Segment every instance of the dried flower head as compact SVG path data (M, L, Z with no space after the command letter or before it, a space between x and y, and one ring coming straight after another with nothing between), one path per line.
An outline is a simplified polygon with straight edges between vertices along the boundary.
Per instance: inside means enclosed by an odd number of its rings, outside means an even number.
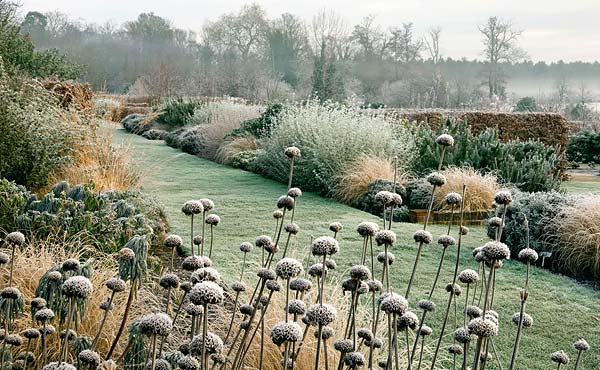
M457 242L455 238L449 235L443 235L438 238L438 244L442 245L445 249L446 248L450 246L453 246L457 244Z
M135 253L132 249L124 247L119 252L119 259L122 260L127 261L131 261L135 259Z
M342 288L343 292L345 292L349 291L361 295L369 292L369 286L366 282L353 279L347 279L342 282Z
M288 279L296 277L303 272L303 268L302 263L295 259L291 258L283 258L276 264L275 269L277 276L283 279Z
M3 299L7 299L14 300L18 299L21 295L20 291L15 287L5 287L0 291L0 295Z
M191 302L197 305L217 304L222 302L224 297L223 289L217 284L211 281L204 281L194 285L194 286L188 295Z
M444 202L448 205L457 205L461 203L462 201L462 196L459 194L455 192L449 192L444 198Z
M46 307L47 302L46 301L46 300L40 297L36 297L31 300L31 307L37 310Z
M76 367L68 363L64 362L51 362L46 365L41 369L44 370L77 370Z
M476 283L479 279L479 274L475 271L471 269L466 269L462 271L461 271L457 277L460 282L464 284L471 284Z
M269 269L265 268L260 268L257 274L257 276L264 280L273 280L277 277L276 276L275 272Z
M173 234L168 234L165 238L163 242L164 246L168 248L176 248L180 247L183 243L183 241L181 237L177 235Z
M442 134L436 138L436 142L438 145L447 147L455 145L454 144L454 138L450 135L446 133L445 133L443 134Z
M395 293L391 293L386 296L380 303L380 309L384 312L388 314L395 314L399 316L403 315L408 309L408 301L402 296Z
M63 283L62 288L62 292L66 297L71 298L85 299L92 293L93 287L89 279L83 276L74 276L69 278Z
M339 222L331 222L329 226L329 230L336 233L341 231L343 229L343 225Z
M468 328L471 333L479 337L485 338L495 336L498 334L498 325L493 321L488 318L479 317L472 320L468 323Z
M27 339L36 339L40 337L40 332L38 329L32 328L28 328L23 331L23 336Z
M354 351L354 346L352 340L348 339L339 339L334 342L334 349L344 354Z
M306 305L303 300L298 299L294 299L289 301L287 309L288 313L292 314L303 315L306 311Z
M253 246L251 243L247 242L244 242L240 244L239 248L241 252L246 253L250 252L253 248Z
M581 351L586 351L590 349L590 346L586 340L582 338L581 338L576 341L575 341L573 345L576 350Z
M9 255L3 252L0 252L0 265L2 265L7 264L10 260L10 259Z
M413 235L413 239L418 243L430 244L432 242L433 238L432 234L428 231L424 230L417 230Z
M279 219L283 218L284 216L283 212L280 210L276 210L272 212L274 213L272 214L274 218L278 220Z
M47 325L44 326L39 328L41 334L46 335L46 336L54 334L56 332L56 328L52 325L47 324Z
M487 222L489 226L497 228L503 226L503 222L501 218L494 216L496 217L491 217Z
M494 260L501 260L505 259L510 258L510 251L509 247L505 244L501 242L495 241L490 241L483 246L482 251L487 260L493 261Z
M468 305L465 309L465 311L466 315L470 317L471 319L481 317L483 313L482 309L476 306L472 305Z
M293 198L289 196L285 195L278 198L277 203L277 208L281 209L292 210L294 207L295 203L294 198Z
M311 247L311 253L316 256L322 256L326 255L330 256L337 253L339 250L339 245L338 241L334 238L329 236L322 236L317 238L312 242Z
M379 191L375 196L375 201L385 206L390 206L395 203L394 202L394 197L392 192L388 191Z
M352 279L359 280L367 280L371 278L371 272L367 266L363 265L355 265L351 267L350 272L350 276Z
M246 290L246 286L243 282L239 281L236 281L231 284L231 289L235 292L243 292Z
M379 231L379 227L376 223L372 222L364 221L366 222L361 222L357 227L357 231L360 235L364 237L369 236L373 236Z
M459 231L460 235L464 235L463 236L468 234L469 232L469 228L465 226L460 226L460 230Z
M55 316L54 312L51 309L47 308L42 308L37 311L34 316L35 320L39 322L44 322L51 321Z
M366 341L371 341L373 338L373 333L370 329L366 328L361 328L357 330L357 334L358 338L364 339Z
M431 312L435 311L436 307L435 303L431 301L426 299L423 299L418 302L418 307L427 312Z
M314 326L325 326L335 321L337 314L337 310L333 306L325 304L313 304L307 309L306 313L306 317L309 323Z
M290 290L295 291L301 292L305 292L310 290L312 286L312 284L309 280L302 278L296 278L290 281Z
M385 251L381 251L376 257L378 262L384 264L386 261L386 256L388 265L392 265L395 260L395 255L392 253L388 251L387 254Z
M337 268L337 264L334 259L329 258L325 260L325 267L329 270L334 270Z
M463 344L471 342L472 338L472 335L470 331L467 327L459 327L454 331L453 336L454 340L455 340L459 343Z
M463 353L463 347L459 345L455 344L451 345L447 348L447 349L450 354L455 355L462 355Z
M519 252L518 257L520 259L527 262L534 263L536 262L538 258L538 254L534 249L530 248L524 248Z
M80 268L80 264L79 260L73 258L69 258L62 263L62 267L63 271L78 271Z
M323 264L321 263L316 263L312 265L311 265L308 270L308 275L312 277L321 277L323 274Z
M151 313L153 314L148 314L142 317L139 322L139 329L142 334L149 336L158 336L160 337L165 336L172 330L173 326L172 320L167 314L163 313Z
M462 290L460 286L458 284L454 283L448 283L445 288L446 292L453 294L456 296L460 296L462 292Z
M277 292L281 290L281 286L277 280L269 280L266 282L266 286L269 291L272 291Z
M217 283L221 282L221 276L219 272L215 269L210 267L204 267L197 270L191 274L190 278L191 282L195 284L204 281L211 281Z
M288 158L293 159L291 158L296 158L301 156L301 152L300 149L294 146L290 146L292 147L287 147L284 151L284 153Z
M154 361L154 370L171 370L171 366L169 362L167 360L160 358L156 358ZM152 364L153 363L149 362L146 365L146 370L152 370Z
M355 369L359 367L362 367L366 362L364 355L360 352L350 352L345 354L344 359L344 364L350 368L351 369Z
M78 358L79 362L85 365L92 366L90 367L95 368L100 364L101 360L101 359L100 355L96 352L89 349L87 349L82 351L78 354Z
M427 336L432 334L432 328L426 325L422 325L421 330L420 328L419 335L422 336Z
M441 173L437 172L432 172L434 173L429 174L426 179L431 185L439 187L443 186L447 181L445 176Z
M107 280L105 284L108 289L116 293L121 292L122 292L126 289L126 285L125 281L119 278L111 278Z
M495 203L499 205L507 205L512 202L512 196L511 192L507 190L503 190L496 193L494 199Z
M183 260L182 265L182 269L186 271L194 271L196 270L204 267L205 259L201 256L188 256Z
M209 354L218 353L222 352L223 346L223 341L218 335L211 332L207 332L205 339L203 335L197 335L193 337L190 343L190 353L195 356L200 356L202 352L202 347L204 343L205 352Z
M187 216L196 215L201 213L205 210L202 203L200 201L194 200L188 200L190 201L186 201L182 207L181 211Z
M328 326L324 326L322 329L321 337L323 340L327 340L331 338L335 335L335 331L332 327ZM316 337L318 336L318 331L314 331L315 338Z
M199 246L203 244L203 239L202 235L196 235L193 239L192 241L195 246Z
M208 214L210 215L206 216L205 221L206 224L212 226L217 226L221 221L220 216L219 216L215 214Z
M65 336L69 342L77 338L77 334L74 330L70 329L67 332L66 328L65 330L62 330L59 335L60 339L65 339Z
M196 305L191 303L189 303L184 308L186 313L191 316L195 317L203 314L204 310L203 306Z
M279 346L284 343L289 342L296 342L301 340L303 332L300 326L296 322L292 321L288 321L286 322L280 322L274 325L271 329L270 335L273 343Z
M551 354L551 360L556 363L559 364L565 365L569 363L570 362L570 358L569 357L564 351L560 350L555 352Z
M12 345L10 346L16 347L20 346L23 344L23 340L21 336L18 334L9 334L5 336L4 341L7 345Z
M159 281L159 285L164 288L167 289L176 289L179 285L179 277L175 274L170 273L162 276Z
M302 194L302 193L301 189L297 188L298 187L294 187L289 189L287 194L289 197L296 198L301 196Z
M533 319L529 314L525 313L523 313L522 320L522 325L523 327L528 328L532 326L533 324ZM519 325L520 318L521 316L519 312L517 312L512 316L512 320L515 325Z
M104 301L99 304L99 308L104 311L109 311L114 309L114 304L108 301Z
M300 229L300 227L295 223L289 223L284 226L284 230L292 235L296 235L299 233Z
M396 233L391 230L381 230L376 233L375 238L377 245L385 245L389 246L393 245L396 241Z
M416 314L411 311L406 311L403 315L397 317L396 324L396 329L401 331L408 329L415 330L419 325L420 320Z
M179 359L177 364L180 369L183 370L198 370L200 367L200 363L194 357L190 356L184 356Z
M22 246L25 242L25 238L23 234L20 232L16 231L10 233L6 235L5 240L7 243L17 247Z
M272 238L266 235L260 235L255 241L255 245L259 248L263 248L271 246L273 243Z

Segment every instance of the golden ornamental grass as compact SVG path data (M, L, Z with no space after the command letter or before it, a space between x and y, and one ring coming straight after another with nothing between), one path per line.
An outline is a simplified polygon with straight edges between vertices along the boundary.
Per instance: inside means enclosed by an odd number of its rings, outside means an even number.
M227 140L220 145L216 153L215 157L215 161L222 164L231 164L232 159L234 155L240 152L260 149L260 144L258 140L252 136L244 136L228 140Z
M436 192L434 197L435 209L443 209L448 208L444 200L445 195L451 192L462 193L463 183L467 187L469 195L465 200L464 206L466 211L477 211L490 209L494 199L494 195L501 189L496 176L490 173L486 173L470 168L450 167L442 172L447 179L447 183L443 186L441 191Z
M336 177L336 184L333 191L333 197L342 202L350 204L368 190L368 184L378 179L383 179L393 181L394 177L394 169L392 160L367 154L361 154L360 156L346 164L341 172ZM403 184L409 179L407 173L399 169L396 182Z

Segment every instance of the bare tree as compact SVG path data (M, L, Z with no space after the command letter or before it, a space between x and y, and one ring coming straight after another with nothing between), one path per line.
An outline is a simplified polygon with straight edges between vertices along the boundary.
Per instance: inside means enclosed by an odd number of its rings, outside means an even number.
M384 54L390 45L390 41L387 36L375 22L375 18L372 14L362 19L362 23L354 26L354 29L352 33L352 37L358 44L361 47L363 55L367 60L376 59L382 59Z
M480 32L483 36L484 51L483 52L488 64L488 82L489 96L504 96L504 88L501 76L500 63L512 63L520 60L526 58L526 53L518 47L517 42L523 31L515 29L511 22L503 20L497 17L489 17L487 23L478 27Z
M431 59L432 59L433 63L437 65L442 57L440 47L440 39L442 31L440 27L436 27L431 29L428 33L428 35L424 38L424 42Z
M413 32L413 23L403 23L402 27L392 29L391 31L392 37L390 41L391 45L392 55L396 61L403 63L409 63L417 61L421 59L421 52L423 48L423 41L415 38Z

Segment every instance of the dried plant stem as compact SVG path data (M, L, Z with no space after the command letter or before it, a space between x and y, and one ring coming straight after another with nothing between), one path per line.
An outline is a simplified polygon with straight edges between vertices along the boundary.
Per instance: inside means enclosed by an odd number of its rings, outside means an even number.
M437 270L432 287L429 293L428 298L430 300L432 296L438 281L441 271L447 247L443 247L442 253L440 259Z
M434 370L437 358L440 348L448 318L451 305L454 297L454 293L450 292L444 317L441 328L440 333L436 346L432 360L431 366L431 370Z
M237 310L237 307L239 299L239 293L241 292L236 292L234 302L231 319L230 322L224 341L225 344L229 338L232 329L236 314Z
M212 255L213 243L213 238L214 234L213 231L213 227L211 224L210 229L210 238L209 253L209 257L210 259Z
M478 337L475 349L475 355L473 363L473 370L479 370L480 361L480 357L482 345L483 338L482 337Z
M190 234L190 243L192 255L193 256L195 255L194 242L194 214L191 214ZM173 271L173 261L174 249L176 248L173 248L173 252L171 262L171 268ZM204 240L202 240L202 245L204 242Z
M75 299L70 297L69 301L69 305L67 313L66 327L65 332L65 337L61 346L60 354L59 363L66 362L67 351L68 349L69 331L72 319L74 313Z
M416 353L416 349L418 344L418 340L427 314L427 311L424 310L420 321L418 331L417 329L416 334L411 353L408 365L408 370L412 370L412 361L414 358Z
M424 346L425 336L422 336L422 338L421 342L419 358L417 370L420 370L422 361L423 355Z
M294 164L294 157L292 157L290 161L290 170L288 182L288 190L291 188L293 176ZM286 368L285 370L287 370Z
M46 321L44 321L42 327L43 330L41 334L42 348L42 357L43 359L42 363L42 367L46 365L47 363L47 355L48 357L47 348L47 341L46 332L47 326ZM4 351L2 356L3 358L4 356Z
M110 310L106 310L103 315L103 317L99 328L90 348L93 351L95 349L100 337L102 331L106 322L109 311ZM108 307L110 308L111 305L113 300L116 293L113 291L108 301Z
M155 370L156 349L157 336L155 335L153 335L152 342L152 353L151 366L151 370Z
M106 356L105 360L109 360L111 357L124 330L135 295L136 287L136 277L132 275L130 290L127 302L126 303L125 308L120 326L108 352Z
M578 350L577 356L574 367L574 370L577 370L579 366L581 356L582 352L581 350Z
M468 342L463 344L463 360L461 368L461 370L466 370L467 364L468 351L469 347L469 343Z
M319 370L320 360L322 330L322 325L320 324L318 325L317 338L316 352L315 357L314 370ZM341 362L342 361L340 357L340 364Z
M202 213L202 224L201 241L202 239L200 254L202 257L204 254L205 236L205 227L206 211L205 209Z
M526 269L526 274L525 287L521 290L520 294L521 300L519 321L517 327L517 331L511 359L509 370L513 370L515 365L519 347L521 336L523 324L523 319L526 303L528 296L528 289L527 291L530 268L530 262L528 259Z
M203 304L203 314L202 335L202 339L203 337L201 349L202 367L200 367L204 370L208 370L208 358L206 354L206 343L208 328L208 304L204 303L206 304Z

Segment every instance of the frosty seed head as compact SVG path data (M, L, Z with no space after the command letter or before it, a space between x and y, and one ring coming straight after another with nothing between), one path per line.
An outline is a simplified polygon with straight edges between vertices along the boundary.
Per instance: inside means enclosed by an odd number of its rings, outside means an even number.
M501 218L499 217L491 217L488 221L488 226L496 228L501 227L503 226L503 222Z
M352 279L359 280L364 281L362 280L367 280L371 278L371 272L367 266L363 265L355 265L351 267L350 272L350 276Z
M135 259L135 253L132 249L128 248L122 248L119 252L119 259L125 261L131 261Z
M460 282L464 284L471 284L476 283L479 279L479 274L475 271L471 269L465 269L459 273L458 277L457 277Z
M190 216L199 214L205 211L202 203L200 201L194 200L189 200L184 203L181 210L185 215Z
M310 290L312 286L312 284L309 280L302 278L295 278L290 281L290 290L295 291L301 292L305 292Z
M371 341L373 338L373 334L371 330L367 328L361 328L357 330L357 336L360 338L365 340L366 341Z
M395 255L392 253L388 251L387 254L384 250L377 255L377 261L380 263L385 264L386 260L386 256L388 265L392 265L395 260Z
M164 288L167 289L176 289L179 285L179 278L177 275L169 273L162 276L159 281L159 285Z
M293 198L289 196L285 195L278 198L277 203L277 208L282 209L288 210L292 210L294 207L295 203L294 198Z
M288 233L292 235L296 235L299 233L300 229L300 227L295 223L289 223L284 226L284 230Z
M31 307L37 310L46 307L47 302L46 301L46 300L40 297L36 297L31 300Z
M379 231L379 227L376 223L365 221L366 222L361 222L357 227L357 231L361 236L365 237L369 236L373 236Z
M311 253L315 256L322 256L326 255L330 256L337 253L339 250L339 245L338 241L334 238L329 236L322 236L317 238L312 242L311 247Z
M244 242L240 244L239 248L241 252L246 253L250 252L253 248L253 246L251 243L247 242Z
M206 224L212 226L217 226L221 221L221 217L215 214L208 214L210 215L206 216L205 221Z
M388 314L395 314L399 316L403 315L408 309L408 301L402 296L395 293L391 293L384 298L381 302L380 307L382 311Z
M308 270L308 275L312 277L321 277L323 274L323 264L321 263L316 263L312 265L311 265Z
M197 305L217 304L222 302L224 297L223 289L217 284L211 281L204 281L199 283L194 285L194 286L188 295L191 302Z
M586 340L582 338L580 338L573 344L574 348L579 351L586 351L590 349L590 346Z
M344 359L344 364L350 368L353 369L364 366L366 362L365 358L363 354L355 351L356 352L350 352L345 354Z
M194 357L190 356L184 356L179 359L177 364L181 370L198 370L200 367L200 363Z
M214 209L215 205L213 201L212 200L207 198L204 198L199 200L203 207L203 212L207 212L213 209Z
M569 363L570 362L570 358L569 357L564 351L560 350L555 352L551 354L551 360L556 363L558 364L565 365Z
M462 201L462 196L459 194L455 192L449 192L444 198L444 202L448 205L453 205L455 206L461 203Z
M46 365L41 369L44 370L77 370L76 367L68 363L64 362L51 362Z
M78 271L80 268L80 264L79 260L73 258L69 258L62 263L62 270L65 271Z
M377 245L385 245L390 246L396 243L396 233L390 230L381 230L376 233L375 238Z
M374 280L369 280L368 279L367 284L369 288L369 292L377 292L382 290L383 289L383 285L379 280L373 279Z
M55 316L54 312L51 309L47 308L42 308L37 311L34 316L37 322L44 322L51 321Z
M499 205L507 205L512 202L512 195L510 191L504 190L496 193L494 199L495 203Z
M281 286L277 280L268 280L265 285L269 291L278 292L281 290Z
M287 194L289 197L296 198L301 196L302 194L302 193L301 189L297 188L298 187L294 187L289 189Z
M41 335L39 330L34 328L28 328L23 331L23 336L27 339L36 339L40 337L40 335Z
M306 311L306 305L302 300L296 299L294 299L289 301L287 309L288 313L291 314L303 315Z
M468 343L472 340L472 335L470 331L467 327L460 327L455 330L453 334L454 340L455 340L459 343L463 344Z
M260 235L255 241L255 243L256 247L261 248L263 248L271 246L273 243L272 238L266 235Z
M426 179L431 185L439 187L443 186L447 181L445 176L441 173L437 172L432 172L434 173L429 174Z
M180 247L183 243L183 241L181 237L177 235L173 234L168 234L165 238L163 242L164 246L168 248L176 248Z
M10 233L6 235L5 240L10 245L18 247L22 246L25 242L25 238L23 234L20 232L16 231Z
M538 258L538 254L534 249L530 248L524 248L519 252L518 257L520 260L532 263L536 262Z
M193 337L190 343L190 353L195 356L201 356L203 343L204 341L205 352L209 354L218 353L222 351L224 345L222 339L218 335L208 331L205 339L203 335L197 335Z
M420 320L416 314L411 311L406 311L403 315L399 316L396 321L396 326L397 330L401 331L406 329L415 330L419 325Z
M451 345L447 348L447 349L450 354L455 355L462 355L463 353L463 347L459 345L455 344Z
M89 279L83 276L74 276L69 278L63 283L62 288L62 292L66 297L71 298L85 299L92 293L93 287Z
M509 247L505 244L501 242L495 241L490 241L483 246L482 251L487 260L501 260L505 259L510 258L510 251Z
M523 316L522 325L524 328L528 328L532 326L533 324L533 318L528 314L523 312ZM521 316L519 311L512 316L512 320L515 325L519 325L520 318Z
M119 278L111 278L107 280L105 284L108 289L116 293L121 292L123 292L126 288L126 282Z
M284 151L285 156L286 156L291 159L296 158L301 156L301 152L300 149L294 146L289 146L291 147L287 147Z
M385 206L391 206L394 202L394 200L393 193L389 191L379 191L375 196L375 201Z
M246 290L246 286L243 282L239 281L236 281L231 284L231 288L233 291L238 293L243 292Z
M267 268L263 268L265 267L261 268L260 268L257 274L257 276L264 280L273 280L277 277L276 276L275 272Z
M445 288L446 292L453 294L456 296L460 296L461 292L462 294L462 290L461 288L458 284L454 283L448 283Z
M428 336L432 334L432 328L426 325L422 325L421 330L420 328L419 335L422 336Z
M0 252L0 265L2 265L7 264L10 260L10 259L9 255L3 252Z
M465 308L465 312L467 316L472 319L476 318L481 317L481 316L483 312L479 307L473 305L469 305Z
M0 292L0 296L4 299L16 300L21 294L19 290L17 288L13 287L5 287L7 288L3 288Z
M100 355L96 352L89 349L88 349L81 351L78 355L78 359L82 364L90 366L95 369L100 363L101 359Z
M271 329L270 335L273 343L279 346L284 343L295 342L301 340L303 332L299 324L293 321L288 321L286 322L280 322L274 325Z
M337 310L333 306L325 304L313 304L307 309L306 313L306 317L309 323L314 326L326 326L335 321L337 314Z
M442 134L436 138L436 143L441 146L448 147L453 146L454 144L454 138L450 135L446 133L445 133L443 134Z
M433 238L432 234L428 231L424 230L417 230L413 235L413 239L418 243L429 244L432 242Z
M446 248L450 246L453 246L457 244L457 242L455 238L449 235L443 235L438 238L438 244L442 245L445 249Z
M353 351L354 351L354 346L352 340L348 339L339 339L334 342L334 346L335 350L336 350L343 354L349 353Z
M154 313L143 316L140 320L139 325L139 329L142 334L149 336L158 336L160 337L165 336L172 330L173 326L172 320L167 314L163 313Z
M7 345L12 345L10 346L16 347L21 346L23 343L23 338L18 334L9 334L5 336L4 341Z
M109 311L114 309L114 304L108 301L104 301L99 304L99 308L104 311Z
M426 299L423 299L418 302L418 307L427 312L431 312L435 311L436 306L434 302L431 301Z
M329 230L336 233L340 232L343 228L343 225L339 222L332 222L329 226Z
M478 317L472 320L468 324L468 328L471 333L479 337L484 338L495 336L498 334L498 325L491 320L487 318Z

